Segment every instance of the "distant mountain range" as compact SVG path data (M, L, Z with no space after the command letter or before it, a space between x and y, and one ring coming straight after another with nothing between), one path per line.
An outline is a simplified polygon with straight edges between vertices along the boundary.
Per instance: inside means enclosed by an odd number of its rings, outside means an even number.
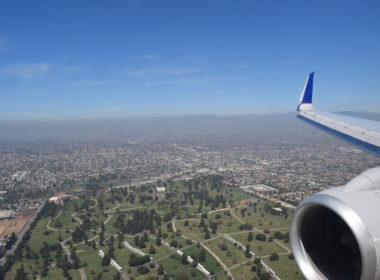
M241 134L254 135L257 137L275 137L287 135L298 135L308 133L318 133L316 130L310 127L303 122L296 119L296 112L281 114L271 114L235 116L193 115L171 117L143 118L96 119L80 120L68 120L24 121L0 121L0 141L61 140L101 140L127 138L132 137L190 135L215 135L222 134L243 135ZM358 112L344 111L339 113L355 117L365 118L375 120L380 120L380 113Z

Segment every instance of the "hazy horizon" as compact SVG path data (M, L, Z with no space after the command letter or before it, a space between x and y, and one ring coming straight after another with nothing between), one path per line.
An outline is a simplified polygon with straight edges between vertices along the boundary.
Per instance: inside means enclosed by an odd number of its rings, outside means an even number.
M280 136L289 137L293 135L296 137L306 131L309 133L320 133L311 128L301 121L296 118L296 112L291 113L279 114L254 114L239 116L190 115L186 116L152 117L130 118L88 119L74 120L46 120L0 121L0 141L35 141L104 141L123 140L141 137L167 137L183 135L255 135L255 137L263 137ZM364 112L340 112L355 117L362 117L375 120L380 120L380 114Z

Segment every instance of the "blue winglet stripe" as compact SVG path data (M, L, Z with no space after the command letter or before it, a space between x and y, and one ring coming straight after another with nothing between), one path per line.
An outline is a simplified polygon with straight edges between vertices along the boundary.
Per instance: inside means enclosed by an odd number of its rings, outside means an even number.
M314 74L316 72L311 72L313 73L310 73L305 87L303 97L301 103L312 103L313 86L313 82Z
M338 138L358 148L376 156L380 157L380 147L363 141L333 129L314 121L307 118L301 115L297 115L298 118L316 127L321 129L330 134L337 137Z

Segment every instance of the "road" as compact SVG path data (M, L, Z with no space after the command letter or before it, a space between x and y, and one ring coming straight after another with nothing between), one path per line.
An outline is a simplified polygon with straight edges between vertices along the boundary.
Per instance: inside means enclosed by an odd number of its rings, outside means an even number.
M85 270L83 268L79 268L81 269L78 269L80 273L81 277L82 280L87 280L87 276Z
M281 247L286 250L289 255L292 251L291 249L280 242L278 240L274 239L273 238L273 242L277 244ZM235 218L240 222L243 224L247 223L244 221L233 212L235 211L230 211L231 215ZM256 231L261 233L267 236L268 239L271 236L267 234L262 230L256 228Z
M232 274L230 270L218 256L202 242L201 244L203 248L207 250L221 265L222 266L224 271L226 271L227 275L231 277L232 280L234 279Z
M223 268L224 271L226 271L227 275L231 277L232 280L234 279L232 274L230 271L230 270L218 256L210 249L203 243L214 239L221 238L221 236L219 235L210 239L200 242L201 246L209 252L220 264ZM175 233L177 231L175 223L176 221L176 219L172 219L172 226ZM192 241L195 245L198 241L190 239L190 238L182 234L181 235L183 238L192 240ZM182 251L184 250L183 248Z
M68 258L68 261L71 261L70 256L70 251L68 247L67 247L65 243L72 239L72 237L67 238L69 239L64 240L60 243L62 247ZM81 280L87 280L87 276L85 270L83 268L79 268L78 270L81 276ZM76 216L77 213L75 211L72 215L72 216L75 220L81 224L83 223L81 219L77 217ZM47 225L48 227L48 224Z
M50 224L52 220L52 219L51 219L50 219L47 224L47 226L46 224L47 229L54 231L58 231L61 229L52 228L50 225ZM57 216L53 218L54 219L58 218L61 214L62 214L63 210L59 210L61 211L57 214Z

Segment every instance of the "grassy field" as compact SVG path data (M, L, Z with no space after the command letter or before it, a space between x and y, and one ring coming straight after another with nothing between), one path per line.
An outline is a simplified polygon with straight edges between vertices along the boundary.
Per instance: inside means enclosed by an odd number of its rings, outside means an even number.
M70 233L67 233L65 230L61 229L63 230L52 231L47 229L46 226L50 218L44 218L40 220L39 220L34 229L30 239L27 243L30 248L34 251L38 251L43 245L44 241L50 245L52 244L59 243L59 237L60 235L63 240L66 239L70 236Z
M15 279L17 269L24 265L24 269L27 274L28 279L32 279L33 274L33 270L35 270L37 274L39 272L38 267L36 260L32 260L24 259L23 260L18 262L14 265L13 265L11 270L6 274L5 280L11 280ZM63 277L62 272L62 270L57 268L58 267L50 267L48 271L48 273L46 277L42 277L39 279L47 280L52 279L63 280L67 280L67 278ZM73 278L74 279L80 279L80 274L78 270L70 270L69 273Z
M116 271L112 266L103 267L98 253L99 248L108 253L108 245L100 246L98 233L102 223L106 222L104 235L106 239L115 234L114 250L114 259L125 271L129 278L133 277L136 280L144 280L151 276L157 276L157 268L150 264L144 264L149 270L148 274L142 275L138 272L136 267L129 267L128 262L132 252L123 246L118 248L119 241L116 236L119 232L115 225L116 215L126 209L130 210L125 213L124 223L125 225L138 209L155 209L162 219L161 224L158 228L154 220L155 231L148 232L149 239L141 250L152 257L163 266L165 271L174 279L179 272L185 273L191 280L204 279L205 275L189 264L183 264L180 258L173 249L167 248L163 245L157 246L155 241L160 227L162 235L161 240L169 243L174 240L178 243L178 249L183 251L188 255L198 257L202 247L197 247L197 241L208 247L227 267L232 268L232 272L236 280L253 279L255 273L251 271L253 259L246 257L244 252L221 235L227 233L244 245L249 244L251 251L264 258L265 262L283 279L303 279L294 261L289 259L285 249L273 242L253 240L248 243L246 230L240 230L240 226L244 223L249 223L253 226L254 238L259 230L266 229L270 230L269 235L272 236L276 230L285 234L288 230L291 215L290 210L286 219L283 215L271 215L271 209L276 205L270 202L257 200L235 187L219 187L214 185L212 189L210 181L206 181L195 189L195 182L175 182L167 185L167 199L159 200L154 198L155 194L154 187L133 190L134 202L130 202L132 197L124 196L127 192L111 193L113 192L99 193L94 196L90 194L85 198L67 201L56 218L50 217L41 218L37 223L27 244L34 253L41 254L40 250L45 242L49 245L60 245L60 241L69 239L73 230L80 226L80 220L87 222L90 229L86 228L85 235L90 239L94 238L96 249L92 248L92 244L79 243L70 245L75 250L87 275L87 280L93 280L101 273L103 278L112 278ZM15 264L6 276L6 280L14 279L16 270L23 264L30 280L33 272L37 277L41 270L42 257L39 255L39 261L35 259L26 259L25 255ZM207 189L207 204L203 198L201 213L208 213L203 222L209 227L212 222L218 225L216 234L211 233L210 240L205 240L204 227L199 227L201 216L199 212L200 194L196 195L194 190L202 190L203 195ZM206 260L201 263L207 270L217 275L217 279L227 280L227 275L223 271L221 264L206 250ZM56 266L56 254L53 250L50 255L48 276L39 279L63 279L62 270ZM225 210L229 200L231 207L235 207L237 202L249 198L257 202L256 206L251 205ZM273 262L265 257L274 252L287 255L281 255L279 261ZM69 270L74 280L80 280L80 275L78 270ZM135 247L133 234L126 234L124 238ZM172 218L178 231L171 230ZM195 241L190 244L183 235ZM142 197L149 197L142 204L140 201ZM289 247L289 243L279 240L285 246ZM155 248L155 253L150 252L151 245ZM47 228L48 220L53 230ZM216 204L211 201L217 196ZM222 194L225 200L218 200ZM209 213L212 209L218 213ZM192 195L190 203L189 195ZM102 210L100 204L104 204ZM72 242L68 241L67 246ZM234 213L237 217L229 213Z
M297 266L297 265L294 260L289 260L287 255L280 256L280 257L278 261L270 261L269 259L265 258L263 259L267 265L269 265L276 273L281 279L301 280L305 279Z
M166 272L172 277L174 277L180 272L182 272L188 275L189 279L199 280L203 280L206 276L200 272L192 267L191 264L185 264L187 265L182 264L179 256L177 255L171 255L171 256L159 262L163 267Z
M231 270L231 272L235 280L251 280L255 279L256 275L256 273L251 270L252 266L252 261L250 261L246 263L236 267L235 268ZM294 280L290 278L289 280Z
M219 263L217 261L209 252L205 250L206 254L206 260L202 262L200 262L209 272L215 274L223 270ZM197 246L194 246L185 250L183 251L188 255L197 257L202 250L202 247L198 248Z
M224 233L230 233L237 232L239 231L239 227L241 224L238 220L231 215L226 215L223 213L218 213L223 217L219 219L215 219L216 215L217 214L209 214L208 217L208 221L219 224L218 225L217 232Z
M205 236L205 232L204 232L203 228L198 227L200 220L190 219L192 220L188 220L189 225L188 226L184 226L185 222L186 221L182 220L176 222L176 226L177 230L181 230L182 234L191 239L196 241L200 241L204 240Z
M256 255L261 256L265 256L269 255L273 253L286 253L286 250L274 242L264 241L260 241L255 239L255 238L251 241L249 243L247 239L248 233L244 233L242 234L236 234L232 235L233 238L245 246L248 244L250 245L250 250L254 252ZM255 232L253 234L254 238L259 233Z
M172 251L164 246L164 245L157 246L155 243L155 240L152 236L149 241L145 242L146 246L145 248L139 249L142 251L147 254L151 256L152 258L157 259L161 258L171 253ZM153 254L149 252L151 246L153 246L156 252ZM132 243L131 243L132 245L134 244Z
M243 251L239 249L230 242L225 239L221 237L210 241L206 241L204 244L212 250L227 266L228 267L230 267L236 264L241 263L247 260L245 256ZM224 244L227 246L227 250L222 250L221 247L222 244Z
M290 213L287 219L281 216L276 216L266 212L264 209L266 204L272 207L275 205L269 202L260 201L256 207L256 213L254 210L254 206L248 206L244 209L247 209L243 215L241 212L244 208L238 208L234 209L234 213L241 219L257 228L262 229L288 228L291 220L291 216Z

